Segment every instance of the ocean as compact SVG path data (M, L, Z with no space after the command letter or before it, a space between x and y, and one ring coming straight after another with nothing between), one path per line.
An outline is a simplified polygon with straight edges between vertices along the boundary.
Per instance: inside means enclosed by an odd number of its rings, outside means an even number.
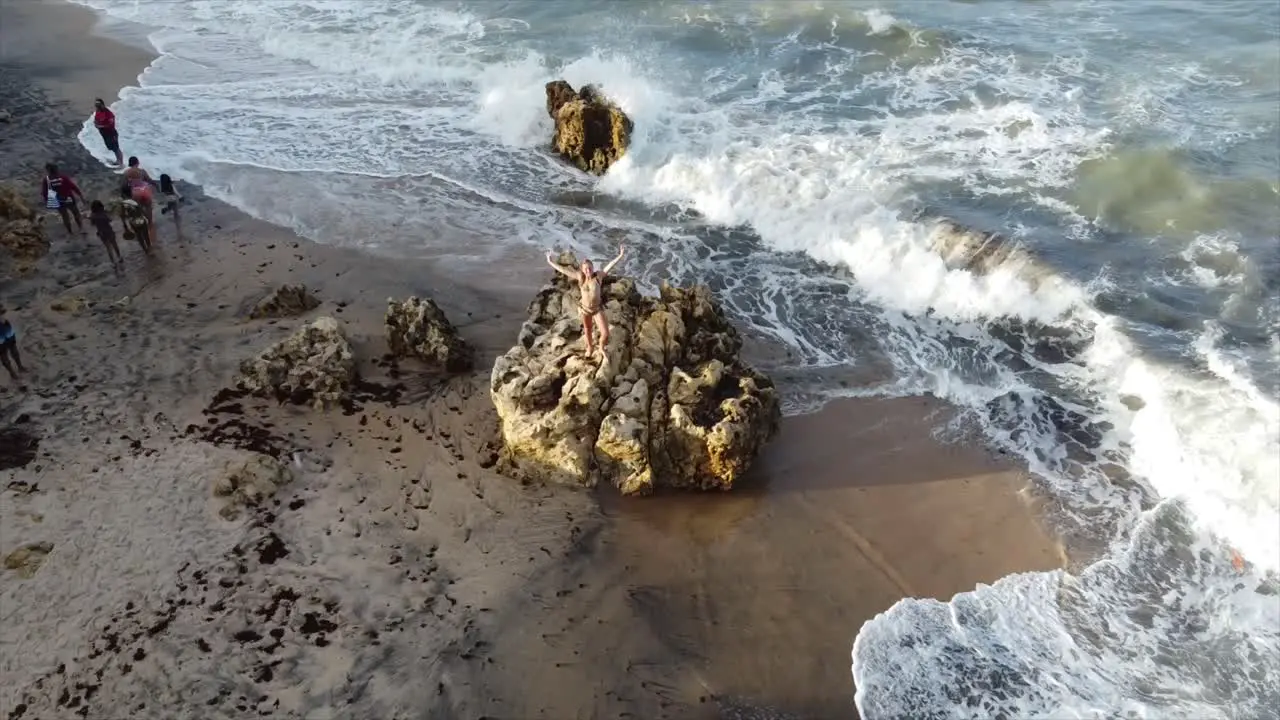
M632 249L626 270L651 286L663 279L708 283L754 340L779 349L763 369L780 379L793 414L847 395L937 395L964 409L962 421L999 449L1025 458L1078 562L1068 571L1014 575L947 600L905 599L861 627L832 627L851 639L850 707L866 718L1280 718L1280 158L1280 4L1264 0L1080 2L897 0L707 2L316 0L77 0L104 13L106 32L153 47L160 55L115 105L124 152L256 215L323 242L401 256L429 256L459 272L501 259L514 248L570 248L602 258L620 241ZM601 85L636 121L633 148L603 179L585 177L549 156L543 83L556 78ZM88 122L80 139L97 157L108 158Z

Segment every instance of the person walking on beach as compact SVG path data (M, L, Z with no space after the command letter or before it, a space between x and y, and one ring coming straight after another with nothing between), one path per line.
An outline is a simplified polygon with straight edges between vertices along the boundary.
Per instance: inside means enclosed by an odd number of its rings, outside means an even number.
M145 253L150 254L152 247L151 224L145 211L139 203L133 200L131 187L124 185L120 188L121 194L117 207L123 226L125 239L136 239Z
M0 304L0 361L13 380L18 381L18 374L27 372L21 361L18 350L15 329L7 317L5 308Z
M42 181L41 192L46 208L58 210L68 235L72 234L71 221L73 217L77 227L82 235L86 233L76 199L77 195L82 203L85 199L80 189L70 177L61 173L55 164L50 163L45 166L46 173Z
M625 255L625 248L619 244L619 254L601 270L596 271L591 260L584 258L576 271L567 269L556 263L551 252L547 252L546 261L557 272L578 284L580 296L578 310L583 326L586 354L589 359L595 354L596 348L593 336L593 330L599 330L599 350L602 360L607 359L605 352L609 336L609 326L603 310L602 285L605 278L609 273Z
M161 174L159 182L159 189L162 196L161 214L171 213L173 219L178 240L182 240L181 216L179 206L183 199L181 195L177 192L169 175Z
M109 259L112 264L113 269L118 274L123 270L124 264L116 239L111 217L102 202L97 199L91 202L89 218L96 230L98 236L108 253Z
M115 155L115 165L119 166L123 165L123 157L115 124L115 114L107 108L106 103L99 97L95 101L95 110L93 118L94 124L101 136L107 149Z
M139 159L135 155L128 158L128 166L122 173L131 198L144 210L150 230L154 233L154 213L153 190L157 183L149 175L146 170L141 168ZM155 238L153 233L150 238L153 242Z

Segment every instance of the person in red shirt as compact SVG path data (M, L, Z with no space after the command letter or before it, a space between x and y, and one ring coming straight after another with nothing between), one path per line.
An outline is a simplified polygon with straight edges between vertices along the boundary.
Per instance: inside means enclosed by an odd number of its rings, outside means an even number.
M123 155L119 145L118 134L115 125L115 115L107 108L105 102L100 98L95 99L94 125L98 130L108 150L114 153L116 160L116 165L123 165Z
M86 234L81 214L76 201L77 196L82 203L85 199L80 189L70 177L61 173L55 164L50 163L46 165L46 175L42 181L41 192L46 208L58 210L68 234L72 233L71 220L74 216L77 227L82 235Z

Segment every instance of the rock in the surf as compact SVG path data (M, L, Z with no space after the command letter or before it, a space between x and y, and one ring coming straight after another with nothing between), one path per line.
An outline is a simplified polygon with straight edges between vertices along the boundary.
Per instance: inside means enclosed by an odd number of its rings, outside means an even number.
M780 422L780 399L772 382L740 361L741 339L707 289L663 286L658 297L641 296L631 278L608 279L602 291L605 311L611 330L605 361L585 358L576 286L558 273L535 297L514 347L496 360L491 377L491 397L500 420L500 469L525 481L593 486L601 480L614 483L624 494L648 494L658 487L729 490L743 476L765 443L777 433ZM577 265L576 258L566 253L558 260L568 268Z
M278 287L256 304L250 312L250 319L281 318L296 317L316 308L320 305L320 301L303 285L289 285L285 284Z
M391 354L400 357L414 357L439 366L450 372L463 372L472 368L474 355L472 350L433 300L410 297L400 302L390 298L385 316L386 337Z
M44 233L42 222L43 216L38 214L34 208L26 202L24 194L12 185L0 185L0 246L6 249L19 264L30 264L42 257L49 251L50 245Z
M631 119L613 102L589 85L576 92L566 81L558 80L545 84L547 110L555 124L552 147L563 159L584 171L599 175L604 174L612 164L624 155L629 145L633 126Z
M297 404L311 403L321 408L340 403L348 397L356 378L355 360L351 347L336 319L325 315L256 357L242 362L237 383L242 389L251 393Z
M273 457L257 453L250 453L244 460L230 463L223 474L216 479L213 486L213 494L223 502L218 512L224 519L233 520L239 517L242 509L257 507L280 487L291 481L293 476L289 467Z

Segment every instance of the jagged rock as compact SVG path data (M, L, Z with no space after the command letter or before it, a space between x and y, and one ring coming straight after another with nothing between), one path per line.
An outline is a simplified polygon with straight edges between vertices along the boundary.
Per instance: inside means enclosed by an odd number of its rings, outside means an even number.
M52 552L54 545L48 542L37 542L26 544L9 553L4 559L4 565L6 569L13 570L22 578L30 578L35 574L43 563L47 555Z
M597 89L589 85L577 92L565 81L557 80L545 84L547 109L555 124L552 147L562 158L584 171L601 175L627 151L634 123L617 105L599 93Z
M299 404L312 403L320 408L339 403L348 397L356 376L353 352L337 320L327 315L316 320L256 357L242 362L237 384L248 392Z
M658 298L642 297L628 277L608 281L602 291L611 332L604 363L583 357L577 290L570 281L558 275L536 295L515 346L496 361L491 376L491 397L500 420L500 469L523 480L593 486L602 478L613 483L625 494L646 494L657 488L730 489L744 474L766 441L778 431L781 405L772 382L737 359L742 341L706 288L681 289L663 285ZM571 254L559 258L567 268L578 264Z
M302 285L282 285L257 303L250 312L250 319L279 318L294 317L305 313L319 306L321 302Z
M411 297L401 302L389 298L385 317L386 337L390 351L398 357L411 356L440 365L450 372L460 372L472 369L474 358L472 348L463 340L438 306L430 299Z
M213 494L225 502L218 514L225 519L232 520L238 518L242 509L255 507L275 493L277 489L291 481L293 477L290 468L274 458L263 454L253 453L245 460L228 464L226 472L213 483Z
M550 81L545 85L546 97L546 104L548 115L554 119L559 109L568 102L578 99L578 94L569 83L563 80Z
M44 234L43 227L43 215L37 214L36 210L25 201L23 194L13 185L0 185L0 246L4 247L19 263L32 263L48 253L50 245Z

